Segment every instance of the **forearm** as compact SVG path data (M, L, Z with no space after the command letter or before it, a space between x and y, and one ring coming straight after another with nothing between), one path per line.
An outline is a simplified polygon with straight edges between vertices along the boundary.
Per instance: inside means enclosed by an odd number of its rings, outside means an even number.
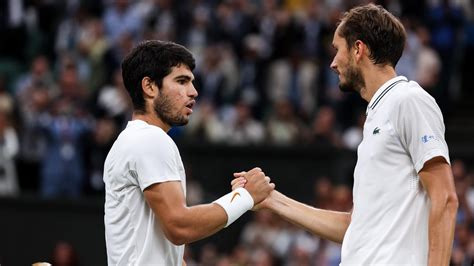
M419 173L421 182L426 190L431 202L429 218L429 242L428 265L432 266L439 265L448 265L450 259L454 235L456 214L458 206L458 200L454 184L454 180L451 169L444 157L438 156L427 161Z
M349 225L351 217L350 213L342 212L338 212L320 209L315 208L304 204L287 197L277 191L273 191L272 199L267 207L271 210L292 223L321 237L335 242L342 243L346 231Z
M457 200L449 198L445 201L439 202L432 202L432 206L430 211L429 224L429 250L428 265L432 266L441 265L448 265L450 260L452 246L454 235L457 206Z
M204 238L213 234L225 227L227 220L227 215L224 210L218 205L214 203L205 204L189 207L185 207L181 211L177 211L175 215L168 221L165 231L169 240L177 245L184 244L188 244Z

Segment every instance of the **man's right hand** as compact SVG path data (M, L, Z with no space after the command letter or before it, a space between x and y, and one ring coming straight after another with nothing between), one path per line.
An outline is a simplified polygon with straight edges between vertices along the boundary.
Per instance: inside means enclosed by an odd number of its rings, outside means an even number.
M270 177L266 176L260 168L256 167L251 170L246 172L241 172L241 177L246 180L245 184L240 187L243 187L249 192L252 197L254 201L254 206L258 204L264 200L273 190L276 184L270 183Z
M234 190L240 187L246 188L248 191L247 185L248 181L245 176L249 173L247 172L243 171L239 173L234 173L234 177L235 177L231 182L232 190ZM267 208L266 204L269 200L268 199L272 194L275 187L275 183L269 183L272 187L273 189L271 190L269 195L263 200L259 202L255 201L254 208L253 206L252 211L256 211L262 208ZM268 182L270 182L270 177L265 177L268 178Z

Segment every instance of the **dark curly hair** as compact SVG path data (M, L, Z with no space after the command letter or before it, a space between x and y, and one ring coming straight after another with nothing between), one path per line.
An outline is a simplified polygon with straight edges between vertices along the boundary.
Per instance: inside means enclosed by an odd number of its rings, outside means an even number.
M140 111L145 112L145 102L141 85L142 79L147 76L161 88L164 77L171 73L173 67L179 66L182 64L187 65L191 71L195 68L195 60L189 50L178 44L171 42L167 42L155 40L143 41L133 49L124 59L122 63L122 75L125 86L131 98L135 111Z

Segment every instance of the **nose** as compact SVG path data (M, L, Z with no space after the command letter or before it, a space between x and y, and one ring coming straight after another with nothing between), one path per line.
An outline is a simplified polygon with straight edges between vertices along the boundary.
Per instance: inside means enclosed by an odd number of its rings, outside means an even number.
M337 64L335 62L335 58L334 58L330 65L331 69L333 69L336 73L337 71Z
M198 92L197 92L196 88L195 88L193 83L189 83L192 85L190 85L189 96L193 98L196 98L198 96Z

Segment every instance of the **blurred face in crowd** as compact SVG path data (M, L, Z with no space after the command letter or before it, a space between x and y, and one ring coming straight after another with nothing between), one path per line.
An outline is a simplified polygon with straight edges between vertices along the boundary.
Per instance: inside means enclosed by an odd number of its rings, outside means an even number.
M158 118L168 125L171 126L176 126L187 125L189 118L193 111L192 109L195 103L195 99L198 94L192 82L194 80L194 76L189 68L185 65L182 64L175 67L173 67L171 73L163 78L163 82L161 88L158 89L158 92L154 98L153 103L153 109ZM153 86L157 86L155 83Z
M339 30L342 24L337 28L334 36L332 44L335 50L336 50L336 54L331 64L331 68L338 74L339 80L339 88L344 92L348 92L353 91L360 92L363 87L365 86L361 71L355 62L355 60L353 52L354 48L353 47L349 47L345 39L339 35Z

